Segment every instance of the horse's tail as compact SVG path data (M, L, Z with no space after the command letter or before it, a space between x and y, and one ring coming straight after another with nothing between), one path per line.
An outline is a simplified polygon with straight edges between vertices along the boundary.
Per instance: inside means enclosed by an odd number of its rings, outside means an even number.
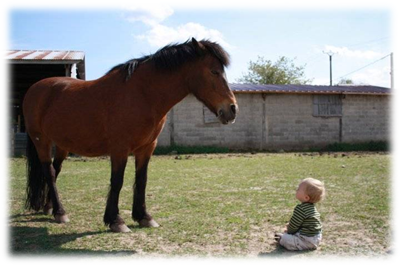
M38 211L43 208L46 199L47 191L47 186L45 176L43 172L41 163L35 146L30 137L27 133L27 141L26 154L27 160L26 164L27 168L27 186L26 190L27 196L25 206L28 209L32 209Z

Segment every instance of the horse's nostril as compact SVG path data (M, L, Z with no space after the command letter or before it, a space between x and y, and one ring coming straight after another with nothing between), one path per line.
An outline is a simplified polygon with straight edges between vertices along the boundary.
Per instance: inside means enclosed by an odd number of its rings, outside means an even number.
M223 114L223 110L221 109L220 111L219 109L218 116L222 116Z
M231 104L233 105L231 105L231 110L233 114L236 114L236 105Z

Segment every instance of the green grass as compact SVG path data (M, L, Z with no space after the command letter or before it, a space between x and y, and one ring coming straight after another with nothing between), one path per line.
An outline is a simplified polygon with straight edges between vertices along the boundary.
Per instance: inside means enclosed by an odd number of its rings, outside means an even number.
M24 158L10 159L10 185L9 200L10 250L12 255L33 254L97 255L101 254L151 256L193 255L198 256L286 256L294 254L273 245L273 233L282 230L297 202L294 196L296 187L301 179L311 176L324 181L327 191L326 200L316 206L321 213L324 228L322 245L317 251L295 253L307 256L342 255L385 255L391 246L390 211L390 154L354 153L323 155L316 153L293 153L288 154L241 154L154 156L150 164L147 194L147 206L150 213L162 227L154 229L140 228L130 218L134 172L133 158L129 161L126 171L125 180L120 199L120 212L133 233L117 234L109 232L102 222L109 182L110 167L108 159L92 159L70 158L64 162L63 169L57 182L63 203L71 219L70 223L61 225L53 222L50 216L28 212L24 208L25 184L25 162Z

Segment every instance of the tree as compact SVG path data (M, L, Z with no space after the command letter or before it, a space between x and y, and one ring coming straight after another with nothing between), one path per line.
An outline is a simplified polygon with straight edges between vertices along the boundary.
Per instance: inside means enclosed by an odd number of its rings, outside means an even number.
M269 60L267 60L260 56L258 56L257 62L249 61L248 73L237 81L242 83L263 84L306 84L311 82L313 80L305 79L305 75L304 72L305 66L296 66L293 59L290 59L284 56L279 57L277 61L273 63Z
M354 84L353 80L344 78L343 78L339 81L338 85L354 85Z

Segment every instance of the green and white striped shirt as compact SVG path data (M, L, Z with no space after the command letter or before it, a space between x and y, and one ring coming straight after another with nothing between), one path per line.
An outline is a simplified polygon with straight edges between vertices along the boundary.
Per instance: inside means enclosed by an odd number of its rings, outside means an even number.
M305 202L307 203L302 203L297 205L294 210L293 214L290 220L287 231L288 234L294 234L298 232L302 235L307 236L314 236L322 232L322 224L320 219L320 215L313 203L309 203Z

